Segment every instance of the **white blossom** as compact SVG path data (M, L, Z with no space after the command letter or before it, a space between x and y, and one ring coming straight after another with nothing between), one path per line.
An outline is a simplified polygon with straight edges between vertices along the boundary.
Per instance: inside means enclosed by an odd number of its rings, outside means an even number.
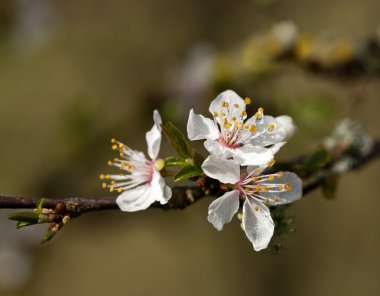
M146 133L146 138L150 160L145 157L144 153L134 150L122 143L114 139L110 140L113 144L112 149L119 151L120 157L108 162L109 165L119 168L124 173L111 175L101 175L100 179L109 181L108 185L105 181L102 186L109 189L111 192L116 191L120 193L116 200L118 205L122 211L132 212L142 210L148 208L153 202L157 201L164 205L170 199L172 192L170 188L166 185L163 177L161 176L160 171L164 166L164 161L158 157L162 135L162 130L161 126L162 122L159 112L155 109L154 114L154 124L151 130Z
M248 98L244 100L233 91L228 90L218 95L211 103L209 110L213 117L213 120L190 111L187 127L188 136L190 140L201 140L205 139L204 146L212 155L219 156L225 158L234 158L240 165L263 165L269 162L280 148L294 132L296 128L292 120L289 116L282 116L275 118L271 116L265 116L263 108L259 108L257 112L247 120L246 106L252 101Z
M243 212L242 225L246 235L253 245L254 250L259 251L267 247L274 232L274 223L271 217L268 206L287 204L299 199L302 195L302 181L296 174L289 172L280 172L272 174L262 174L267 166L248 166L246 174L241 174L239 164L231 159L226 159L210 155L203 164L202 168L206 175L223 183L234 184L233 189L217 199L210 204L208 212L208 220L218 231L222 230L224 224L229 223L239 208L239 199L244 200L243 207ZM269 166L273 165L274 161L271 161Z

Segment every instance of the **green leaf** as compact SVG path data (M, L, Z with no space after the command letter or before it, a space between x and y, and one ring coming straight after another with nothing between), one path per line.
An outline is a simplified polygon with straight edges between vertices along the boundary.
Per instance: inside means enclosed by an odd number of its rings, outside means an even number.
M42 211L43 205L45 201L45 198L42 198L37 202L35 211L38 213L41 213Z
M169 142L179 155L184 159L193 157L192 156L192 155L189 143L187 139L184 135L175 125L170 122L168 122L163 125L163 129L166 136Z
M203 155L199 153L195 150L193 148L192 153L192 157L194 165L198 167L200 169L201 169L201 165L202 165L205 159Z
M183 166L187 164L186 160L183 159L178 157L169 157L165 159L165 166Z
M55 231L48 231L42 239L41 242L41 244L45 243L49 241L55 236L57 232Z
M330 159L330 155L329 152L325 149L320 149L315 152L306 158L297 168L297 170L299 170L302 172L310 171L314 170L318 168L321 168L327 164Z
M14 213L9 215L8 219L16 221L34 223L32 224L37 224L39 220L39 215L38 213L30 212L17 212L19 213Z
M199 176L203 174L203 172L199 167L191 165L185 165L174 177L174 181L177 182L194 177Z
M18 221L16 225L16 227L17 229L28 226L34 225L37 223L22 221Z
M339 178L335 175L334 175L327 178L322 185L322 190L323 194L326 199L333 199L336 197L336 193L337 191Z

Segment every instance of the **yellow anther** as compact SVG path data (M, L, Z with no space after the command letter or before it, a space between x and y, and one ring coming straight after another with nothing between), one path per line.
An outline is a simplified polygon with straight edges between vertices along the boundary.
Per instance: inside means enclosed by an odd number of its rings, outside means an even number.
M273 131L275 127L274 124L270 124L268 127L268 131Z
M111 177L112 176L108 174L107 176L106 174L106 178L108 181Z
M117 191L120 193L124 190L120 187L120 189L119 187Z
M234 125L238 128L240 128L243 124L240 122L238 122Z
M282 191L284 190L284 186L283 185L279 185L278 188L281 192Z
M120 160L118 158L114 158L114 162L116 162Z
M105 179L105 175L103 174L102 173L99 177L101 181L102 180Z
M258 192L260 192L262 188L260 185L256 185L255 191Z
M223 107L224 107L228 108L229 106L229 104L225 101L223 101L222 106Z
M109 161L106 163L110 166L112 166L113 162L112 164L112 161Z
M292 185L290 183L286 183L285 186L285 190L287 191L291 191L292 189Z
M276 197L274 198L274 202L276 202L276 203L280 201L280 198Z
M269 190L269 186L264 186L263 188L267 193Z
M264 110L261 106L258 110L258 112L262 114L264 111Z
M234 104L235 109L236 108L239 108L239 105L238 104Z
M124 144L120 143L119 142L119 147L121 150L124 146Z
M112 180L111 183L113 185L117 184L116 183L116 181Z
M252 104L251 103L251 99L247 97L246 96L245 100L244 100L246 105Z
M241 110L241 115L242 117L246 117L247 116L247 112L243 110L242 112Z
M104 190L107 186L107 184L106 183L102 183L102 187Z
M244 125L244 129L249 129L249 125Z
M269 167L272 167L276 162L275 158L274 160L273 158L268 164Z
M269 181L273 181L274 180L274 176L272 175L271 174L268 178Z
M260 173L260 169L258 168L256 168L255 171L256 174L259 174Z
M236 121L238 119L236 117L232 117L231 119L232 121Z
M252 133L255 133L257 131L257 127L254 125L250 125L249 131Z
M128 163L127 168L130 170L134 168L134 166L130 164L129 164Z
M280 173L277 173L278 178L283 178L284 177L284 173L282 172L278 172Z
M259 177L256 176L252 178L252 181L255 182L259 180Z
M262 116L260 114L259 112L258 112L256 112L254 116L255 116L256 120L257 119Z
M226 115L223 111L221 114L222 117L225 117Z
M119 156L122 158L124 158L125 154L124 153L120 153Z
M213 115L214 117L218 117L218 113L216 112L214 112Z
M116 143L116 139L112 138L111 141L111 143Z
M115 191L114 190L114 187L112 185L109 190L111 192Z
M118 145L113 145L112 148L112 150L117 150L118 149Z
M255 206L254 211L258 212L259 211L259 207L257 206Z

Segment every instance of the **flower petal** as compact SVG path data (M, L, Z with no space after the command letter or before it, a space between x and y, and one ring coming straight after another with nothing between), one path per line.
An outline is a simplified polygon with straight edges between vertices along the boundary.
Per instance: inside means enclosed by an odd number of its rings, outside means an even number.
M285 131L286 134L284 140L286 141L293 136L293 135L297 129L296 125L295 125L293 120L290 116L284 115L276 117L277 122L280 124Z
M274 232L274 223L271 217L269 209L264 205L254 199L247 198L243 206L243 216L242 225L247 237L251 242L255 251L259 251L263 249L267 248L268 245Z
M151 180L152 191L155 192L155 200L159 201L162 204L166 204L171 197L172 193L172 191L170 187L166 185L165 180L158 171L154 170L152 181Z
M259 166L268 164L273 158L274 156L272 150L270 149L257 146L254 146L250 144L246 144L239 148L230 151L234 154L233 155L234 159L241 165L246 166L244 165L255 166Z
M272 181L266 181L266 183L273 184L284 184L288 183L292 186L290 191L285 191L280 193L262 192L261 191L259 195L269 199L269 205L276 205L287 204L296 201L302 197L302 181L295 173L289 172L284 172L284 176L281 178L276 178ZM276 202L273 200L276 199Z
M222 196L213 201L210 205L208 211L208 220L218 231L222 230L224 224L229 223L239 208L239 191L235 190L226 193Z
M142 201L146 201L149 197L153 196L151 193L151 187L149 183L142 185L129 190L127 190L122 193L117 197L116 201L119 207L122 211L131 212L142 210L148 207L149 205L145 207L144 208L145 204L141 205Z
M210 177L218 180L223 183L236 184L240 179L240 165L233 160L229 160L211 155L202 163L202 168L205 174Z
M162 130L161 125L162 123L161 118L159 113L156 109L153 116L155 124L153 126L151 130L146 133L146 138L148 149L148 154L152 160L156 159L159 153L162 136L161 131Z
M230 158L234 155L230 151L234 150L224 146L217 141L213 140L206 140L204 143L205 148L213 155L218 156L225 158Z
M235 92L231 90L226 90L218 95L211 103L209 109L210 113L214 116L215 112L218 114L219 122L221 122L221 111L222 103L224 102L228 103L230 112L229 116L237 116L242 113L241 112L245 110L245 104L243 99ZM234 107L236 104L237 108Z
M284 141L287 135L286 130L282 126L276 119L271 116L264 116L262 121L256 125L257 131L252 137L251 144L257 146L263 147L275 144Z
M218 139L219 135L219 131L213 120L212 120L201 115L193 113L195 112L191 108L187 125L187 130L188 136L190 140L194 140L209 139L214 140Z

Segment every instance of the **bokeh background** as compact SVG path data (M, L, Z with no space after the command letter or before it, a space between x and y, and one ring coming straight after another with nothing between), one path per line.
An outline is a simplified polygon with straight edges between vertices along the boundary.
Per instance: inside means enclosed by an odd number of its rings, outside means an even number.
M189 107L205 114L209 103L219 91L231 87L241 95L253 97L255 108L262 106L271 115L291 114L300 129L278 156L282 160L313 151L331 131L338 120L348 117L358 120L374 138L379 138L380 75L339 66L364 53L366 40L380 38L380 2L371 0L302 1L254 0L235 1L131 0L98 1L0 0L0 191L1 195L55 197L104 195L97 176L107 171L106 161L113 156L109 143L110 137L116 137L137 149L146 150L144 133L152 126L152 110L158 108L166 118L185 128ZM380 295L380 252L380 216L378 212L378 178L380 163L376 161L342 179L335 199L326 201L318 191L309 195L289 208L289 213L296 217L296 232L285 240L287 249L277 256L265 251L256 254L235 220L221 232L215 231L206 219L210 199L206 199L183 211L165 211L156 210L127 214L115 211L88 214L70 223L47 245L38 244L45 228L15 230L15 225L6 219L9 210L0 210L0 295L254 295ZM303 35L296 58L278 59L287 42L294 42L295 28ZM283 43L273 40L273 28L280 23L282 28ZM174 152L164 145L163 156Z

